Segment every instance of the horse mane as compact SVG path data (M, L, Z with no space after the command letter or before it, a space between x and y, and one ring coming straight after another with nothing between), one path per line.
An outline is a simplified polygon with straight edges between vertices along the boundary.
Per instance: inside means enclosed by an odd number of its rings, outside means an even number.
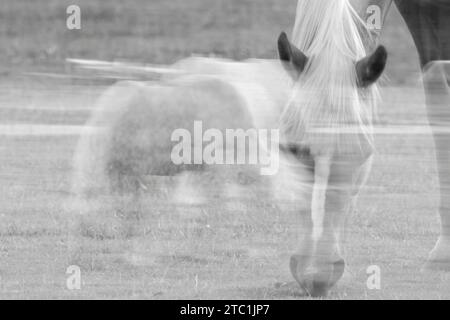
M371 36L369 31L348 0L299 0L295 24L292 38L293 44L309 57L308 63L293 88L292 96L287 104L281 117L281 127L288 142L332 151L338 148L342 152L355 152L355 145L373 147L372 134L372 122L376 111L377 89L376 84L364 89L358 87L355 63L367 55L362 38L364 34Z

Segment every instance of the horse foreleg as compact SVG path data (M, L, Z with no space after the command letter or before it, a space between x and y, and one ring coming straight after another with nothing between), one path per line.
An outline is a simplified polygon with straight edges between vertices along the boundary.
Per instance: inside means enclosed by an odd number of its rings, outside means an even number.
M326 202L327 192L330 174L331 160L329 157L316 157L314 165L314 178L311 207L311 229L306 231L301 245L300 254L294 255L291 259L291 271L294 277L308 294L315 296L321 296L326 295L330 287L330 282L333 275L333 266L332 261L333 247L335 240L332 221L326 215Z
M330 174L330 170L331 162L329 158L325 157L321 157L315 160L315 164L314 185L313 189L311 210L312 212L312 231L311 238L316 245L320 238L324 237L325 221L325 209L326 195Z
M441 65L434 63L424 75L424 83L425 87L427 108L429 121L433 131L435 143L437 166L439 176L440 192L440 205L439 209L441 220L441 234L439 239L429 258L429 267L434 267L450 269L450 134L443 130L449 127L450 121L450 91L448 85L447 79Z

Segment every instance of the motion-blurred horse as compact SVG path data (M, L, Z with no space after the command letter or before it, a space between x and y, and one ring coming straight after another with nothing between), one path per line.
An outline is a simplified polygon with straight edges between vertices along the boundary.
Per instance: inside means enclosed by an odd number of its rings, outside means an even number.
M180 71L178 75L172 75L159 82L119 84L106 92L88 125L105 127L101 134L93 136L87 135L81 138L75 159L76 172L74 190L77 195L89 199L104 182L110 188L145 188L145 178L150 175L176 175L193 168L175 165L171 160L172 134L177 128L190 128L195 120L201 120L206 127L223 130L238 128L278 129L280 133L281 164L284 168L270 179L272 184L287 183L291 186L272 190L278 195L295 190L297 199L310 194L310 208L298 253L292 257L290 265L293 276L307 293L313 296L324 296L343 275L345 264L341 254L341 238L344 221L369 173L374 148L372 130L377 101L377 88L375 83L384 70L388 53L381 45L372 55L367 55L360 32L364 25L348 0L299 0L292 44L284 32L278 39L280 61L254 60L243 62L203 58L186 59L174 65L172 69ZM229 173L239 169L231 166L227 172L227 180L233 179ZM308 191L301 188L302 182L309 182ZM311 175L311 181L306 180L306 175Z

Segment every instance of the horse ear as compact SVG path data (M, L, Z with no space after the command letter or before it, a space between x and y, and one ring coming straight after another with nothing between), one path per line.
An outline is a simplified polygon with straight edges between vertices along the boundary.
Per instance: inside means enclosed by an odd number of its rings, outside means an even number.
M363 87L367 87L376 82L383 72L385 68L387 61L388 54L386 48L383 46L378 46L378 48L370 55L364 58L357 62L356 67L358 82L359 86Z
M280 60L290 65L299 74L303 71L305 67L308 60L307 56L300 50L292 44L290 42L285 32L282 32L278 39L278 48L279 56Z

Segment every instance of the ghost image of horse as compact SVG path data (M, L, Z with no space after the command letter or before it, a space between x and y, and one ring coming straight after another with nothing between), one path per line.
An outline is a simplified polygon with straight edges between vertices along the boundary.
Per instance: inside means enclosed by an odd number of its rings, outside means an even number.
M441 228L439 238L429 256L426 268L446 271L450 270L450 165L450 137L444 132L450 117L450 98L448 65L450 60L450 22L448 18L450 14L450 0L355 0L354 5L364 18L367 8L374 5L379 8L382 14L381 19L380 29L372 39L372 43L376 42L383 29L385 19L390 8L396 6L410 32L416 46L419 56L419 61L423 74L423 81L428 120L433 132L435 147L435 155L438 173L440 192L439 212Z
M279 60L252 60L241 62L207 58L189 58L176 63L172 68L177 71L156 82L142 83L122 83L112 87L103 95L87 126L102 128L95 134L84 134L80 139L74 161L74 208L82 219L96 214L97 209L105 205L103 194L129 195L131 204L146 196L147 180L149 176L184 176L206 171L217 177L217 189L220 194L226 193L230 183L238 184L241 173L252 176L273 201L298 201L310 209L297 253L292 256L290 264L292 274L304 291L312 296L325 296L343 275L346 264L341 255L344 221L369 173L374 150L372 128L377 102L377 88L375 83L384 70L387 58L387 51L381 45L369 56L365 50L362 38L367 31L348 0L299 0L292 44L284 32L278 39ZM201 120L205 128L230 129L275 129L280 131L280 168L279 173L269 177L258 176L258 166L204 166L178 166L172 162L170 156L173 146L171 135L178 128L190 129L195 121ZM183 191L168 192L176 199ZM201 187L200 183L191 183L187 189Z

